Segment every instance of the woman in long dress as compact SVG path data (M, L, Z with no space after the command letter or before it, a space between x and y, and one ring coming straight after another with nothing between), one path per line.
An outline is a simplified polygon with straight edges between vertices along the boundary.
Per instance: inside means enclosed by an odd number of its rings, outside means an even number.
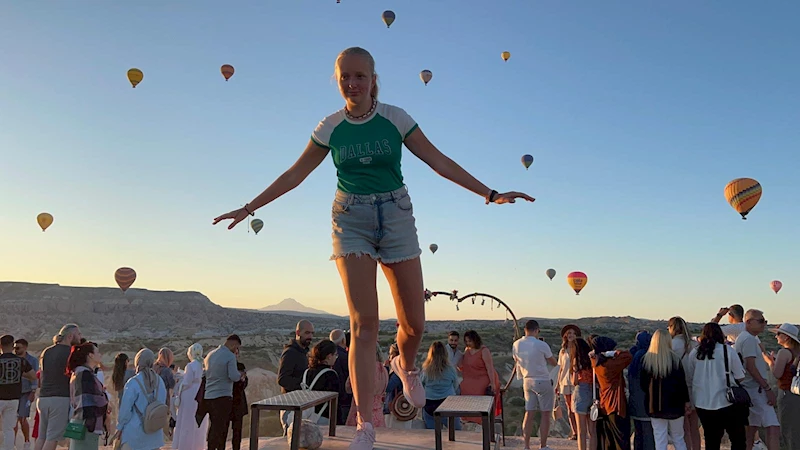
M208 433L208 415L204 418L202 423L198 428L195 416L198 406L195 399L203 377L203 349L201 344L195 343L188 349L187 354L190 362L186 365L178 395L179 400L177 420L172 445L172 449L185 450L203 450L206 446L206 437Z
M463 379L460 385L461 389L461 395L490 395L495 396L499 389L499 380L493 362L490 350L486 346L482 344L482 339L476 331L469 330L463 334L466 347L461 363L462 373ZM461 421L480 423L481 419L473 417L464 417Z

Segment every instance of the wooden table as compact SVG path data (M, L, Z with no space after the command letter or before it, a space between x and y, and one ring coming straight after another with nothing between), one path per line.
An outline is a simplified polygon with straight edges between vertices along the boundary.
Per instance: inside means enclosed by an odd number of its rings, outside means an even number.
M441 435L442 427L442 417L448 417L448 441L455 441L455 417L481 417L482 423L483 450L489 450L493 441L494 405L494 397L490 396L475 396L457 395L455 396L448 396L442 404L434 411L435 431L435 450L442 450L442 439Z
M251 404L250 450L258 450L258 426L261 411L278 411L285 410L294 412L293 432L290 450L299 450L300 431L302 422L302 411L327 402L329 414L329 436L335 436L338 410L338 392L320 391L309 391L299 390L290 392L256 402Z

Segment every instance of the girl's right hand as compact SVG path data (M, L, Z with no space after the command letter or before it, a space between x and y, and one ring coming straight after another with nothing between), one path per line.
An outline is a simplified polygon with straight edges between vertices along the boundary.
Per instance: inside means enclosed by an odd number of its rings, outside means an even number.
M237 224L243 220L249 215L245 209L246 208L240 208L219 216L214 219L213 226L223 220L233 219L232 223L228 227L229 230L233 228Z

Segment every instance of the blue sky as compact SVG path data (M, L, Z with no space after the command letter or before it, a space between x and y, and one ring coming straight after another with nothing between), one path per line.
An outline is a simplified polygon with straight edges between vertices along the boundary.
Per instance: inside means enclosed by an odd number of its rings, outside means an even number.
M415 118L434 144L493 189L525 191L538 199L534 204L484 206L482 199L442 178L406 151L402 168L414 202L421 245L439 244L438 253L422 255L428 289L490 292L508 302L518 316L563 317L610 315L706 320L721 306L736 302L764 309L770 322L800 319L796 310L800 245L797 238L800 153L800 34L796 28L800 5L795 2L537 2L278 1L223 4L216 2L3 2L0 6L0 157L0 226L6 239L0 264L0 279L88 286L114 286L113 271L123 265L138 271L135 287L163 290L197 290L224 306L259 307L292 297L309 306L344 315L345 299L330 252L330 206L337 183L330 158L297 189L256 213L266 224L258 237L241 225L232 231L211 224L213 218L250 200L295 161L319 120L343 105L331 76L336 53L354 44L369 49L376 58L383 102L399 105ZM738 176L759 179L765 194L746 222L723 199L724 184ZM427 305L430 319L502 318L502 313L469 304L457 313L450 301L438 300ZM565 277L573 269L587 272L589 283L579 297L570 290ZM388 287L381 278L379 288L381 317L395 317ZM55 224L43 234L34 219L42 210L54 214ZM125 74L133 66L144 71L144 82L132 90ZM388 30L379 17L385 8L394 10L398 18ZM236 74L226 84L218 69L223 64L233 64ZM771 279L783 280L784 288L777 296L768 289ZM417 74L430 68L434 79L425 87ZM525 171L519 158L528 152L536 159ZM543 273L552 266L558 273L552 282ZM507 63L499 57L505 49L513 54Z

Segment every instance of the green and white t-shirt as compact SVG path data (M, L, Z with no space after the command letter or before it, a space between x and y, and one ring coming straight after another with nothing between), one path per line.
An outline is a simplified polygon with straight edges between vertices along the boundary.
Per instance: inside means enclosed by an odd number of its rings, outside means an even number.
M372 116L362 121L353 121L347 117L344 108L323 119L313 132L311 138L317 145L330 149L334 164L337 169L338 189L351 194L368 194L390 192L403 186L403 178L401 170L402 142L419 126L402 108L378 102Z

